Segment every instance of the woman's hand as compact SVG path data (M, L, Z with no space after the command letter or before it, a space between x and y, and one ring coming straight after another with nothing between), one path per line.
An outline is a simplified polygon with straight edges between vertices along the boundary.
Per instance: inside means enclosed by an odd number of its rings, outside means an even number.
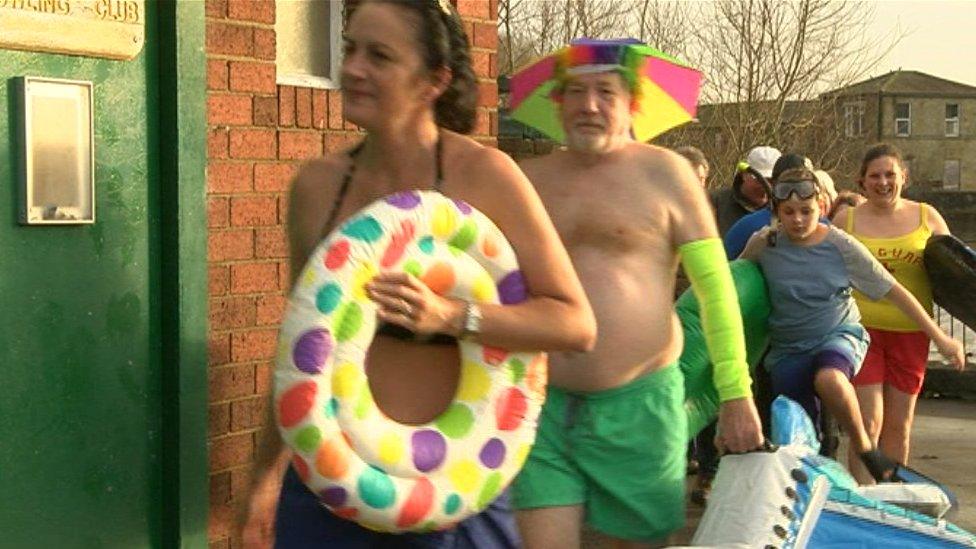
M966 359L963 345L958 341L948 336L944 335L935 341L937 347L941 355L958 371L962 371L965 367Z
M460 318L463 312L463 303L442 297L431 290L421 281L408 273L386 272L376 275L366 286L367 294L379 307L378 316L382 321L398 325L419 334L444 333L457 336L460 330Z

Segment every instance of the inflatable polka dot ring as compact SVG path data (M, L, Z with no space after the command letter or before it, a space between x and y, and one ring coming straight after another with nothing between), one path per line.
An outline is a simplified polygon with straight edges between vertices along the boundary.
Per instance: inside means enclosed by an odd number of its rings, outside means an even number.
M537 419L545 396L546 354L517 353L459 340L461 367L457 393L445 412L426 425L403 425L385 416L375 405L365 374L364 359L375 331L377 307L367 296L363 286L382 270L412 273L438 294L487 304L516 304L526 299L526 288L513 251L497 227L485 216L464 202L429 191L397 193L369 205L332 233L316 248L296 283L281 327L275 374L275 403L278 425L284 441L294 452L293 466L308 487L335 514L381 532L428 531L447 528L484 508L504 489L522 467L534 439Z

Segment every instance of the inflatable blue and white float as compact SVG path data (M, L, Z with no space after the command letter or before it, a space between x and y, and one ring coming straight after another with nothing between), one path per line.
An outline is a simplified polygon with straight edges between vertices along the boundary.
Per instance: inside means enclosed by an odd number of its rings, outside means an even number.
M723 457L707 507L692 542L695 547L804 548L872 547L951 548L976 548L976 536L945 520L954 502L950 492L936 483L886 483L869 487L859 487L853 477L837 462L818 454L819 446L811 421L798 404L780 396L773 404L773 446L768 451Z

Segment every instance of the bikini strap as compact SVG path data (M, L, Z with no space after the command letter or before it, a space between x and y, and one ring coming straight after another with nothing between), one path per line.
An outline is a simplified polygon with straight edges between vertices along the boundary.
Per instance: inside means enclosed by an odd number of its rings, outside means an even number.
M929 230L927 219L927 208L928 210L927 204L923 202L919 202L920 212L920 225L924 230Z
M360 152L365 144L365 139L348 152L349 162L349 166L344 176L339 190L324 228L328 231L334 230L333 225L338 215L351 182L353 174L355 170L355 158Z
M853 230L854 226L854 214L855 216L854 210L857 208L852 206L847 208L846 228L846 232L852 235L854 234Z
M441 192L442 182L443 184L442 161L442 135L440 129L438 129L437 140L435 147L435 159L436 177L434 183L434 190Z

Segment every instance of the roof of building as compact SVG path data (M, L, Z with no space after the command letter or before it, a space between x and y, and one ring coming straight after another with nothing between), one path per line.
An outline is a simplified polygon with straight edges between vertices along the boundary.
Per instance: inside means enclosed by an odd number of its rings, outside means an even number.
M971 96L976 97L976 87L952 81L914 70L896 70L888 73L828 92L824 95L875 95L880 93L887 95L918 95L941 96Z

